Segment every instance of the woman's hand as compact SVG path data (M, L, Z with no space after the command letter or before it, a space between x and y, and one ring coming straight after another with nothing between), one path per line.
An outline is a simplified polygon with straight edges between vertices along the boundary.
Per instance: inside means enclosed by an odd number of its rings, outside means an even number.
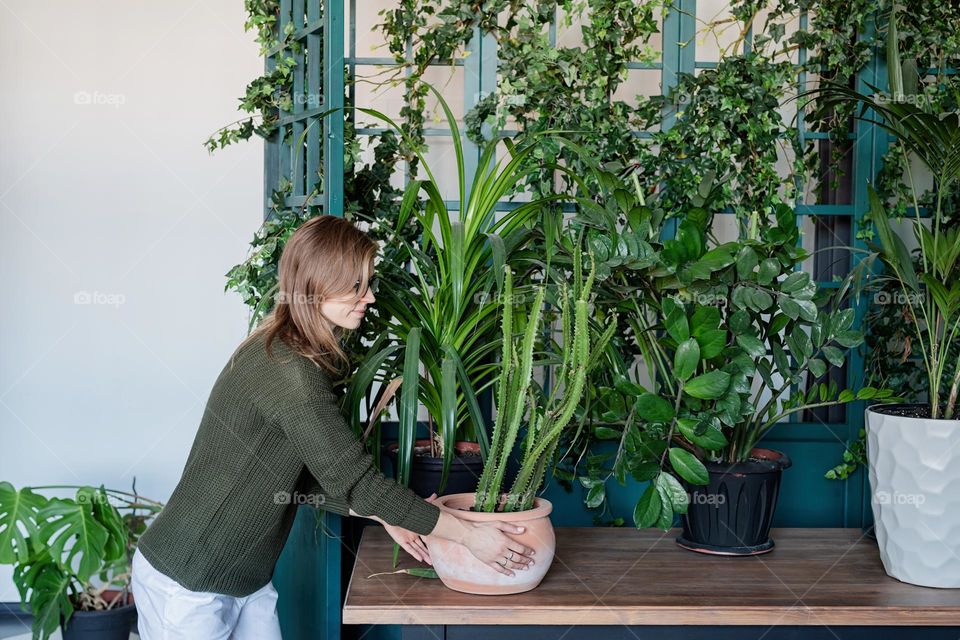
M397 526L389 525L380 520L390 537L397 543L410 555L419 562L424 562L432 566L432 562L426 545L420 535L412 531ZM437 494L433 493L430 497L424 500L431 503L437 498Z
M494 521L481 523L471 522L472 527L468 529L462 540L463 544L480 560L497 571L509 576L515 575L514 570L526 570L535 563L532 557L536 551L515 541L506 534L511 533L518 534L524 532L524 527L510 524L502 521Z
M432 566L432 561L427 548L420 535L412 531L396 526L384 524L385 529L392 539L396 542L410 555L419 562L424 562Z
M435 526L430 535L454 541L464 545L482 562L497 571L509 576L515 575L513 569L524 570L535 564L533 560L534 550L515 541L506 534L519 534L524 531L524 527L511 524L502 521L482 522L472 522L457 517L448 511L442 510ZM426 500L430 503L437 498L435 494Z

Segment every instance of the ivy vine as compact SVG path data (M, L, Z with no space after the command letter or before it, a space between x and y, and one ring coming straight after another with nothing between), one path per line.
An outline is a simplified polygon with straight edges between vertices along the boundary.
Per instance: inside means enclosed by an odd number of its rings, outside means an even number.
M557 128L599 162L618 168L647 194L657 193L665 216L691 205L705 175L729 175L721 182L715 205L731 209L745 225L797 196L797 184L808 178L836 186L842 178L852 112L812 109L804 116L806 129L829 134L827 142L812 140L801 150L794 123L784 121L779 106L796 88L799 72L850 84L872 59L884 33L866 34L872 24L883 24L891 0L732 0L730 17L702 22L697 39L732 27L738 34L714 68L682 76L669 96L623 96L633 63L659 60L649 43L659 31L658 19L672 6L670 0L493 0L398 0L392 9L383 11L381 29L395 65L386 83L403 83L404 93L400 122L413 144L426 147L427 88L422 80L430 65L463 60L476 33L494 37L498 52L497 85L465 115L467 134L474 142L487 135L529 136ZM293 73L299 48L291 25L278 34L279 0L245 0L247 30L255 30L262 55L275 51L276 67L247 84L239 106L247 116L215 132L204 144L212 152L253 136L290 138L289 128L278 128L281 113L291 110ZM399 194L390 179L404 162L410 177L418 173L414 151L392 134L375 136L372 162L361 163L361 142L349 117L345 123L345 215L362 222L385 249L382 265L389 267L390 241L382 232L396 216ZM227 289L236 290L251 309L251 326L270 309L280 253L288 237L306 220L320 212L314 204L292 209L286 203L291 184L283 176L271 196L271 211L251 242L249 257L228 272ZM960 15L950 3L912 4L902 16L901 49L921 70L956 68L960 59ZM945 109L955 108L960 98L959 75L921 74L925 98ZM885 195L903 194L902 155L893 147L886 154L879 184ZM564 164L575 174L586 175L582 157L567 147L547 147L532 161ZM545 173L533 176L523 188L537 195L576 189L575 183ZM579 28L582 42L578 46L552 42L549 35L551 22L558 28ZM872 348L868 369L892 372L898 354ZM382 329L374 315L355 339L355 347ZM633 360L635 345L625 340L615 343L625 363ZM672 128L658 130L664 113L676 113ZM801 48L809 53L798 68L789 55ZM311 176L308 193L319 193L323 176ZM807 15L806 28L793 28L800 12ZM612 286L605 293L601 282L598 295L619 296ZM779 170L788 157L788 176ZM552 220L559 211L545 211ZM634 132L651 131L649 138Z

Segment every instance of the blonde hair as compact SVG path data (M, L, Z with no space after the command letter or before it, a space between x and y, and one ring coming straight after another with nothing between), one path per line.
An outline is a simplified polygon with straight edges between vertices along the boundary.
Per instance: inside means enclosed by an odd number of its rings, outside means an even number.
M351 222L341 217L330 215L320 215L305 222L291 235L283 249L279 264L278 292L274 307L240 345L237 350L258 336L265 335L264 344L268 355L272 357L271 343L279 337L295 352L310 359L334 375L340 375L348 363L348 357L339 343L347 330L331 322L320 313L320 304L327 299L351 296L358 300L364 295L374 268L374 259L379 245ZM355 289L359 277L360 287Z

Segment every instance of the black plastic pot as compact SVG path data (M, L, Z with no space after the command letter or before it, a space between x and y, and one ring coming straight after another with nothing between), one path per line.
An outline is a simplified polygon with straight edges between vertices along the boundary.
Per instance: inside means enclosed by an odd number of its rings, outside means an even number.
M439 489L444 459L423 454L429 451L429 440L416 440L409 486L419 495L425 498L434 493L441 495L460 493L471 493L476 491L483 466L478 444L470 442L456 442L455 447L455 455L451 465L446 485L442 494ZM398 466L396 442L384 447L384 452L390 460L396 478Z
M777 502L782 471L793 464L783 452L754 448L750 460L734 464L705 462L710 478L709 485L694 485L682 481L690 497L687 514L681 515L683 531L677 542L679 546L697 552L720 555L755 555L770 551L775 545L769 534Z
M128 640L137 618L137 612L134 603L125 605L115 605L112 609L101 611L74 611L65 628L61 623L63 640Z

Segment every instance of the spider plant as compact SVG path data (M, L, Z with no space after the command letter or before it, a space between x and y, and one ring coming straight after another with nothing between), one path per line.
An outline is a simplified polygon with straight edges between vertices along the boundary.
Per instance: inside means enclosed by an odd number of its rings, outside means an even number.
M390 125L415 151L427 178L411 180L403 195L393 237L400 247L395 265L386 265L381 275L377 305L388 318L389 333L371 351L352 384L351 394L363 394L380 370L383 378L403 375L399 398L398 477L405 484L409 482L419 406L426 408L433 452L443 458L440 492L446 484L458 434L478 440L484 461L489 453L489 443L477 396L493 382L496 365L490 362L499 345L495 297L503 282L503 269L515 249L524 245L539 211L546 203L565 197L557 194L518 204L497 216L498 203L511 195L531 169L524 166L543 136L532 136L516 146L507 140L493 139L482 146L476 170L471 174L466 163L459 128L446 100L429 84L445 114L453 143L458 200L454 203L445 202L435 173L423 152L392 119L375 109L357 109ZM412 218L418 223L421 234L418 242L404 241L398 231ZM501 143L508 149L505 158L495 159ZM435 425L439 425L439 438L435 438Z

